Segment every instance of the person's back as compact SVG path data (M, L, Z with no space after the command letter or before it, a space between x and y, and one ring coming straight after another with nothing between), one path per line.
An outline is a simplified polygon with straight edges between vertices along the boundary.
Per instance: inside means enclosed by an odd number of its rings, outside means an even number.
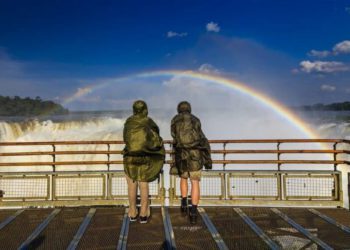
M125 143L125 147L123 151L124 163L124 171L126 175L126 179L128 184L129 208L129 215L131 222L137 219L136 197L137 193L137 185L141 186L140 187L141 203L140 220L141 223L146 223L150 214L148 200L148 183L154 180L158 177L164 162L165 156L165 151L162 139L159 134L159 129L155 122L151 118L147 117L148 113L147 106L145 102L139 100L134 103L133 108L133 115L127 119L124 125L123 138Z
M187 195L188 191L187 180L189 177L191 181L191 191L192 205L190 213L190 217L191 223L196 223L197 213L197 206L199 202L199 183L201 176L201 170L204 164L207 169L211 169L210 147L207 139L202 131L200 121L198 118L191 114L191 105L187 102L181 102L178 106L178 114L172 119L171 126L171 133L174 140L175 158L175 166L177 171L171 171L172 173L176 172L181 176L180 186L182 198L181 205L181 210L183 213L187 212Z

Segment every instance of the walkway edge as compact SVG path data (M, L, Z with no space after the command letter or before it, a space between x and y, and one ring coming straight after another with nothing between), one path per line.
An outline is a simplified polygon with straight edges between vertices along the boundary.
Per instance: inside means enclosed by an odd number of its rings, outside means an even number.
M220 250L227 250L229 249L225 243L221 236L218 232L214 225L205 211L204 208L198 208L198 211L207 227L217 245Z
M317 215L329 223L335 226L348 233L350 233L350 227L344 225L338 222L332 218L331 218L326 215L315 209L307 209L311 212Z
M272 249L274 250L281 249L269 236L267 236L261 228L253 222L253 220L249 217L239 208L233 208L234 210L257 235Z
M123 219L123 223L120 232L119 239L117 247L117 250L125 250L127 245L127 241L129 229L130 220L128 214L128 208L126 208L125 213Z
M0 224L0 230L1 230L9 224L19 215L25 210L24 209L16 211L16 213L10 216L4 221L1 223Z
M61 210L62 209L54 209L51 213L51 214L46 217L46 218L33 232L21 245L18 249L27 249L28 247L40 234L47 226L51 221Z
M67 250L74 250L78 246L79 242L81 239L86 230L90 223L92 218L94 215L96 211L96 208L90 208L89 212L88 213L85 217L78 230L70 244L67 248Z
M175 237L170 218L168 208L167 208L163 206L161 209L163 221L164 228L165 232L166 244L166 249L170 249L172 250L176 249Z
M278 215L288 223L296 229L318 245L322 248L327 250L331 250L334 249L320 239L312 234L306 229L300 225L290 218L285 214L276 208L271 208L272 211Z

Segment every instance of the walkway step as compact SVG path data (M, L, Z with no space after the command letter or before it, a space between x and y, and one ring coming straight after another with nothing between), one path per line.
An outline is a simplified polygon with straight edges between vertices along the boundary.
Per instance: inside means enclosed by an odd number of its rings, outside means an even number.
M217 245L203 220L201 216L198 217L197 224L191 225L189 221L188 216L183 216L180 211L180 208L176 207L177 208L169 208L169 212L172 225L175 237L177 249L218 249Z
M286 214L276 208L274 208L270 209L282 218L296 229L314 242L318 245L323 249L328 250L332 250L333 248L312 233L307 229L305 228Z
M338 249L350 249L350 234L335 226L329 223L317 215L314 214L304 208L281 208L280 210L287 215L298 224L307 229L321 240L333 248Z
M234 208L234 211L238 213L241 217L250 227L269 247L269 248L273 250L277 250L281 248L270 238L270 237L266 235L264 231L259 227L239 208Z
M204 208L198 208L198 211L207 227L217 245L220 250L228 250L228 248L221 236L218 232L216 228L205 211Z
M28 247L41 233L48 225L61 210L62 209L55 209L52 213L45 218L45 219L33 232L21 245L18 249L22 250L28 249Z
M23 210L18 210L13 214L8 217L3 221L0 224L0 230L2 229L12 222L17 216L21 214L24 210L22 209Z
M71 242L67 248L67 250L72 250L76 249L80 241L89 225L96 211L96 208L90 208L89 211L85 217L78 230L74 236Z
M163 218L161 212L161 208L151 208L151 217L148 222L149 223L143 224L139 223L139 221L134 222L130 222L129 229L127 244L127 249L138 249L142 250L147 249L163 249L165 242L165 235L164 231Z
M261 228L264 232L267 235L274 241L283 249L294 249L317 248L317 245L289 224L283 219L278 215L273 212L270 208L264 207L245 207L241 209L245 212L245 214L253 220L255 224Z
M91 221L89 226L83 236L78 246L78 249L116 249L119 237L120 230L122 225L123 216L126 208L120 207L98 207L96 212Z
M265 249L269 249L265 243L244 221L232 208L233 207L211 207L205 208L206 212L220 234L229 249Z
M177 248L176 247L175 237L171 221L169 213L169 209L165 207L162 207L161 209L162 213L164 229L165 233L165 245L164 247L169 250L173 250Z
M38 250L51 249L66 249L72 240L83 220L88 212L89 208L80 207L82 208L65 208L52 220L44 231L30 244L29 248Z
M117 250L125 250L126 248L128 236L129 230L130 220L128 216L128 208L126 208L124 214L122 224L120 231L117 247Z
M0 232L0 240L2 249L17 249L33 232L45 219L54 209L26 209L24 212L17 216L17 218L4 228Z
M330 217L326 215L315 209L307 209L311 212L319 216L326 221L331 224L338 227L339 228L345 232L350 233L350 227L346 226L342 224Z

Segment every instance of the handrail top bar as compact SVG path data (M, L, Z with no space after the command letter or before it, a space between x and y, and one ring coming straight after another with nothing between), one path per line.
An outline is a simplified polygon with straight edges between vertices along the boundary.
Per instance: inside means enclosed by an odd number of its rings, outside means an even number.
M262 149L246 150L237 149L233 150L220 150L214 149L210 151L213 154L274 154L278 153L282 154L308 154L313 153L320 154L329 153L346 154L350 154L350 150L310 150L298 149L276 150L266 150ZM121 154L124 152L121 150L82 150L80 151L71 150L67 151L27 151L3 153L0 152L0 156L19 156L50 155L73 155L92 154L99 155L104 154L102 155L109 154ZM166 150L166 154L173 154L175 150Z
M209 140L209 142L214 144L217 143L308 143L350 143L350 140L340 139L242 139L222 140ZM100 145L107 144L124 144L124 142L118 140L112 141L49 141L27 142L0 142L0 146L7 146L28 145L28 146L35 145L71 145L102 144ZM174 142L171 140L164 140L164 144L171 144Z
M340 160L342 161L326 160L212 160L213 164L271 164L350 164L350 161L346 161ZM123 164L123 160L118 160L114 161L72 161L50 162L0 162L0 166L51 166L56 165L54 166L75 165L96 165L117 164L115 165ZM172 159L165 162L167 164L171 164L173 163Z
M264 175L264 174L268 175L273 174L296 174L305 173L314 175L330 173L339 174L342 172L338 170L289 170L291 169L285 170L249 170L237 169L239 170L233 169L226 169L224 170L203 170L203 175L210 174L224 173L231 174L238 174L236 173L243 174ZM11 171L4 172L0 172L0 176L9 176L7 175L16 176L31 176L52 175L72 175L77 174L81 175L90 174L94 174L98 175L103 174L120 174L124 176L125 173L124 170L89 170L75 171L65 170L63 171L32 171L14 172L16 171L10 172ZM160 174L164 174L162 171Z
M305 142L314 143L339 143L346 142L346 140L340 139L235 139L231 140L209 140L210 143L301 143Z

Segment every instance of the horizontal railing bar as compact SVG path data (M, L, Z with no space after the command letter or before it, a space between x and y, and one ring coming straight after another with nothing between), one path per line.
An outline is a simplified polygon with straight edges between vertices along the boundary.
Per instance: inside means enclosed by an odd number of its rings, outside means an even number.
M212 160L213 164L350 164L350 161L344 161L322 160ZM54 162L0 162L0 166L51 166L56 165L54 166L67 165L96 165L119 164L123 164L122 160L117 161L76 161ZM170 164L175 163L171 160L164 162Z
M0 166L51 166L56 165L54 166L65 165L98 165L117 164L123 164L123 161L121 160L119 161L77 161L57 162L16 162L0 163Z
M263 175L270 176L278 174L286 174L290 175L299 174L308 174L312 175L327 174L340 174L340 171L328 170L279 170L281 171L275 170L230 170L224 169L226 170L206 170L201 174L206 175L214 175L223 174L236 175L259 176ZM115 174L124 176L124 170L83 170L81 171L39 171L31 172L33 171L17 172L1 172L0 175L1 177L8 176L32 176L37 177L35 176L50 175L91 175L110 174L115 175Z
M121 150L117 150L113 151L54 151L56 152L51 151L33 152L22 152L4 153L0 153L0 156L17 156L44 155L70 155L89 154L122 154L123 151Z
M241 140L209 140L210 143L303 143L307 142L312 143L336 143L346 142L346 140L340 139L245 139Z
M278 153L283 154L310 153L319 153L317 154L326 153L335 153L339 154L343 153L350 154L350 151L346 150L211 150L211 154L274 154ZM24 156L47 155L71 155L92 154L97 154L95 155L101 154L105 155L106 154L122 154L123 150L114 150L110 151L102 150L93 151L53 151L31 152L18 152L4 153L0 153L0 156ZM171 154L175 151L170 150L166 150L166 154Z
M215 164L350 164L350 162L348 161L343 161L323 160L213 160L212 163ZM168 164L171 164L175 162L170 160L165 162Z
M350 153L350 151L344 150L299 150L295 149L297 150L211 150L211 153L218 154L236 154L234 153L241 154L274 154L281 153L286 154L305 153L335 153L339 154L344 153Z
M350 140L336 139L248 139L240 140L209 140L210 143L350 143ZM124 141L42 141L40 142L0 142L0 146L17 146L21 145L25 146L38 145L87 145L89 144L94 145L99 144L103 145L110 144L124 144ZM174 142L171 140L164 140L164 144L171 144Z
M84 144L89 145L87 144L94 145L99 144L103 145L110 144L124 144L124 142L122 141L44 141L40 142L0 142L0 146L15 146L22 145L26 146L39 145L86 145Z

